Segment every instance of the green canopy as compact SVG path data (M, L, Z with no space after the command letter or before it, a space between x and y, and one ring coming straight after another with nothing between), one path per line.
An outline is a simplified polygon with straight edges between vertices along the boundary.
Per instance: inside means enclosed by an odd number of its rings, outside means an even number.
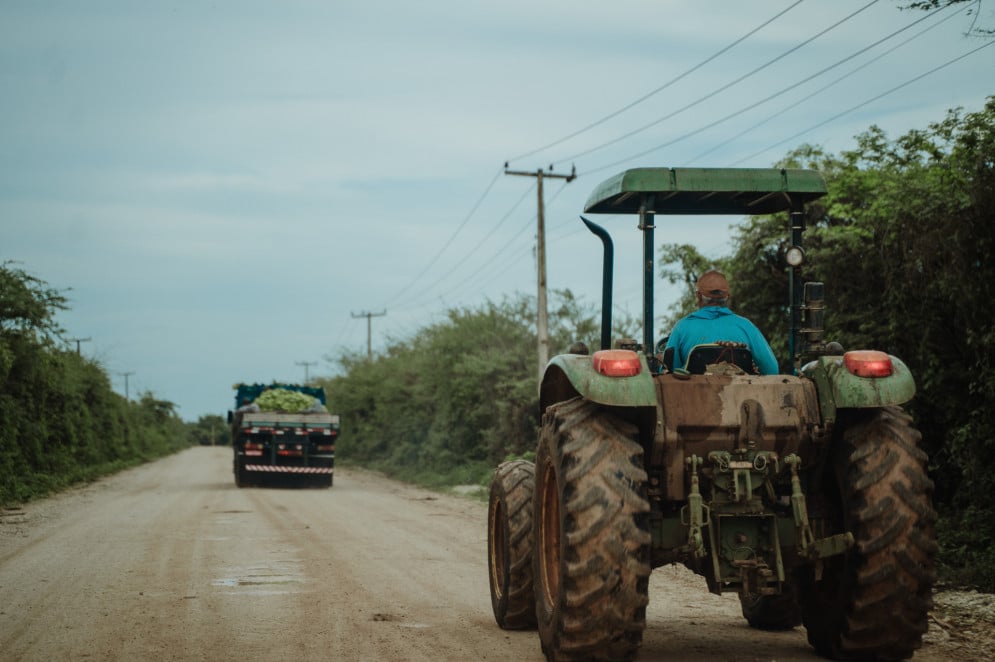
M821 173L812 170L764 168L637 168L625 171L603 182L595 188L585 204L585 212L619 214L638 213L645 200L648 212L669 215L733 214L738 215L766 214L795 209L800 210L803 204L818 198L828 192Z

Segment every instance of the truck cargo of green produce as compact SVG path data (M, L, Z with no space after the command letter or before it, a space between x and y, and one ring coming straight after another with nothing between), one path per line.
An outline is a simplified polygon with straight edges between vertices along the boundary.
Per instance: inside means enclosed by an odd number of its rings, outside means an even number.
M323 388L291 384L240 384L234 385L236 396L236 409L228 412L228 421L231 425L235 484L239 487L256 486L269 477L286 476L299 478L324 487L330 487L333 483L335 443L340 429L339 416L328 413L325 394Z

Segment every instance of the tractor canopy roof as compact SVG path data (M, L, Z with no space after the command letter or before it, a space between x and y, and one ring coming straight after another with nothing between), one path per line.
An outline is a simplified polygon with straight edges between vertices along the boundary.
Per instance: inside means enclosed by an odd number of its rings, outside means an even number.
M625 171L603 182L595 188L585 204L585 212L619 214L638 213L645 202L647 212L670 215L729 214L742 215L766 214L789 210L800 211L803 205L824 195L828 189L820 172L803 169L753 168L637 168Z

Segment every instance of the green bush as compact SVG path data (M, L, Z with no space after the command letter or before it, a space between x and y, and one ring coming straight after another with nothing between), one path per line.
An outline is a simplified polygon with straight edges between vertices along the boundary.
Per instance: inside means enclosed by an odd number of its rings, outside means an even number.
M24 501L179 450L189 444L190 436L175 412L175 405L146 393L136 402L128 402L113 391L107 373L97 364L63 348L59 341L61 331L54 322L55 311L65 308L65 298L42 281L7 262L0 265L0 504Z

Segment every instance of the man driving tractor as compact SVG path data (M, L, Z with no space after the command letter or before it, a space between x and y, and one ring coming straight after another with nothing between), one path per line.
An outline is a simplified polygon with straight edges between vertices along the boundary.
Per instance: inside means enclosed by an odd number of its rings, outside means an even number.
M722 273L716 270L709 270L700 276L696 284L696 296L699 309L680 320L675 326L665 347L674 351L673 367L684 367L692 350L696 345L725 342L746 344L761 375L778 374L777 361L769 344L756 326L749 320L732 312L728 306L731 296L728 281Z

